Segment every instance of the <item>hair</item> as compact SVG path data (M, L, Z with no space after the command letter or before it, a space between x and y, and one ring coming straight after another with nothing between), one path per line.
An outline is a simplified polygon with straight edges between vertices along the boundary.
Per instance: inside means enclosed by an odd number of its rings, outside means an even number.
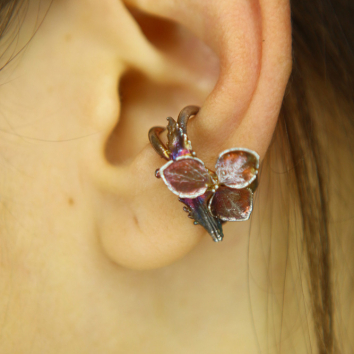
M16 13L16 9L18 9L18 5L20 2L20 0L1 0L0 3L0 39L2 38L11 20L14 16Z
M5 42L2 49L0 53L0 71L19 54L19 52L15 53L8 53L9 49L11 51L11 46L16 37L16 33L20 30L21 22L24 18L24 14L26 10L26 6L25 6L28 2L28 0L0 0L0 41ZM12 33L8 33L11 29Z
M284 99L275 136L282 135L288 146L292 169L295 176L295 192L300 204L302 220L302 241L307 254L306 260L308 268L310 293L317 345L319 354L331 354L338 350L335 338L334 321L331 241L329 220L330 212L330 204L328 188L328 169L342 168L344 173L342 158L337 159L339 164L330 166L329 155L340 156L342 146L352 147L353 139L341 139L348 136L348 131L353 129L353 112L354 34L354 5L348 0L297 0L291 2L293 37L293 70ZM9 26L19 13L23 0L0 0L0 41L4 36ZM327 129L327 135L333 139L329 150L322 133L324 125ZM338 144L332 144L337 139Z
M301 206L303 237L303 241L307 254L307 259L310 278L310 292L318 349L319 354L332 353L338 350L335 340L334 325L332 262L330 229L329 220L330 194L328 190L330 182L327 170L333 171L340 169L345 173L353 173L350 165L351 161L345 161L342 147L351 148L354 140L347 138L354 125L353 114L354 109L353 100L354 88L353 84L354 62L354 28L353 24L354 12L353 4L347 0L297 0L291 2L293 39L293 71L283 103L279 124L286 132L296 179L296 188ZM329 162L334 153L337 164ZM326 145L326 139L331 139L331 145ZM345 185L339 178L336 182ZM324 126L327 130L323 138Z

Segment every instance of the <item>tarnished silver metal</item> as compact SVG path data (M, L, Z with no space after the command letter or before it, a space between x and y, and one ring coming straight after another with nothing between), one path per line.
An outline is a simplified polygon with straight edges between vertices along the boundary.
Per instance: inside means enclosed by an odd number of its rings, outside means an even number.
M245 148L232 148L224 151L220 154L218 158L215 166L216 172L218 176L220 182L228 186L233 188L240 189L244 188L249 185L256 179L258 175L259 163L259 155L255 152L249 149ZM232 153L247 153L247 155L252 157L253 161L249 162L247 167L255 168L256 173L252 173L249 180L243 178L242 182L241 179L237 184L235 183L230 185L230 184L223 180L223 176L224 168L231 167L227 166L221 166L220 160L226 155ZM234 175L243 171L236 171L239 166L234 163L230 165L235 170Z
M150 129L148 136L153 147L158 154L168 162L155 172L155 176L162 179L168 188L175 194L179 196L179 200L185 204L184 211L188 213L188 217L194 220L194 225L200 225L205 228L216 243L223 239L222 223L229 221L243 221L248 220L253 209L253 195L258 185L259 154L247 148L233 148L223 151L219 156L215 165L216 171L207 168L201 160L197 158L187 134L187 124L190 118L197 115L200 107L194 106L187 106L180 113L176 122L173 118L168 117L167 136L167 147L160 138L160 134L167 129L160 127L154 127Z
M188 106L181 110L181 111L179 114L177 122L179 126L183 131L184 134L187 134L187 124L190 118L198 113L200 108L197 106L196 106L190 105L192 106Z
M150 129L148 134L149 140L151 144L155 150L161 157L167 159L165 160L169 160L170 156L169 150L167 149L161 140L159 136L160 134L166 130L166 128L162 127L154 127Z
M199 159L195 157L187 156L178 156L175 161L171 160L159 169L159 173L161 177L171 192L177 195L181 198L195 198L205 193L209 186L211 177L208 172L208 169L204 166L204 162ZM179 179L179 184L188 184L189 180L199 176L198 186L191 191L185 191L183 190L179 191L171 185L170 181L166 178L164 173L166 169L172 165L176 165L177 161L183 161L181 162L190 161L199 164L200 169L195 171L197 172L193 176L187 175L186 177L182 174Z

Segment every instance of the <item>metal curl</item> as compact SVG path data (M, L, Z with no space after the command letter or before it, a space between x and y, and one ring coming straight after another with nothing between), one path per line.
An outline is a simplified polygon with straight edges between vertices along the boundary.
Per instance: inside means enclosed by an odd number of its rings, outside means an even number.
M198 113L200 109L200 107L192 105L190 105L181 110L181 111L179 114L177 122L180 127L181 128L182 128L184 134L187 134L187 125L188 121L190 118Z
M215 242L220 242L223 238L222 225L227 221L235 221L248 220L253 208L253 195L258 185L259 155L254 151L244 148L234 148L222 151L215 166L216 172L205 167L203 162L195 157L196 153L192 150L192 146L187 134L187 125L190 118L197 115L200 108L192 105L186 107L179 113L177 121L168 116L167 135L167 141L166 146L161 140L159 135L167 129L158 126L151 128L148 134L150 142L157 153L169 162L155 171L155 176L161 179L173 193L179 195L179 200L186 206L182 209L188 213L188 217L194 220L194 224L202 226L210 235ZM245 166L239 166L240 152L246 156L247 160ZM222 178L218 175L226 174L225 169L230 176L230 180L233 183L226 183L228 179ZM240 183L237 179L245 172L251 174ZM204 180L197 179L202 175L209 177ZM194 163L201 167L196 168ZM166 173L171 167L172 171ZM225 156L230 153L230 157Z
M183 135L179 136L174 130L172 134L170 130L173 128L173 123L176 124L176 122L171 118L167 118L170 120L169 129L169 145L170 149L167 148L160 138L159 135L167 129L159 126L150 128L148 135L149 140L155 151L163 158L167 160L171 159L173 151L177 150L183 146ZM179 114L177 122L177 127L183 130L183 134L187 134L187 124L190 118L198 113L200 108L196 106L191 105L184 108ZM173 145L174 149L170 147Z
M155 126L157 127L153 127L150 129L148 134L149 140L155 151L163 158L167 160L170 160L170 152L163 143L160 138L159 135L167 129L163 127Z

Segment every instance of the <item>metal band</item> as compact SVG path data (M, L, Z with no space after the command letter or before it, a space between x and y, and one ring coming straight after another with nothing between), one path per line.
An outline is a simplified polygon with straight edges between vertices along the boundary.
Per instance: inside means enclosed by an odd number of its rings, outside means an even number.
M166 128L157 126L158 127L153 127L150 129L148 134L149 140L152 146L157 153L163 158L167 160L171 159L170 158L170 153L169 151L163 143L160 138L159 135L166 130Z

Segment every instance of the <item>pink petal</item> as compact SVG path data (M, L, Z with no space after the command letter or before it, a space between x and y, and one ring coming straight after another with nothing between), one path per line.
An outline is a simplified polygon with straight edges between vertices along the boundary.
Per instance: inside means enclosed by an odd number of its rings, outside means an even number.
M257 176L259 165L259 155L251 150L235 148L235 149L226 150L220 154L215 166L217 175L220 183L232 188L241 189L251 184Z
M248 220L252 211L253 203L253 196L251 190L247 188L239 190L227 188L228 187L220 187L215 193L213 197L209 200L209 209L212 214L213 215L225 221L241 221Z
M175 161L171 161L164 165L160 170L160 174L168 188L174 193L183 198L195 198L205 193L209 185L212 184L210 176L202 161L196 158L190 157L179 157Z

